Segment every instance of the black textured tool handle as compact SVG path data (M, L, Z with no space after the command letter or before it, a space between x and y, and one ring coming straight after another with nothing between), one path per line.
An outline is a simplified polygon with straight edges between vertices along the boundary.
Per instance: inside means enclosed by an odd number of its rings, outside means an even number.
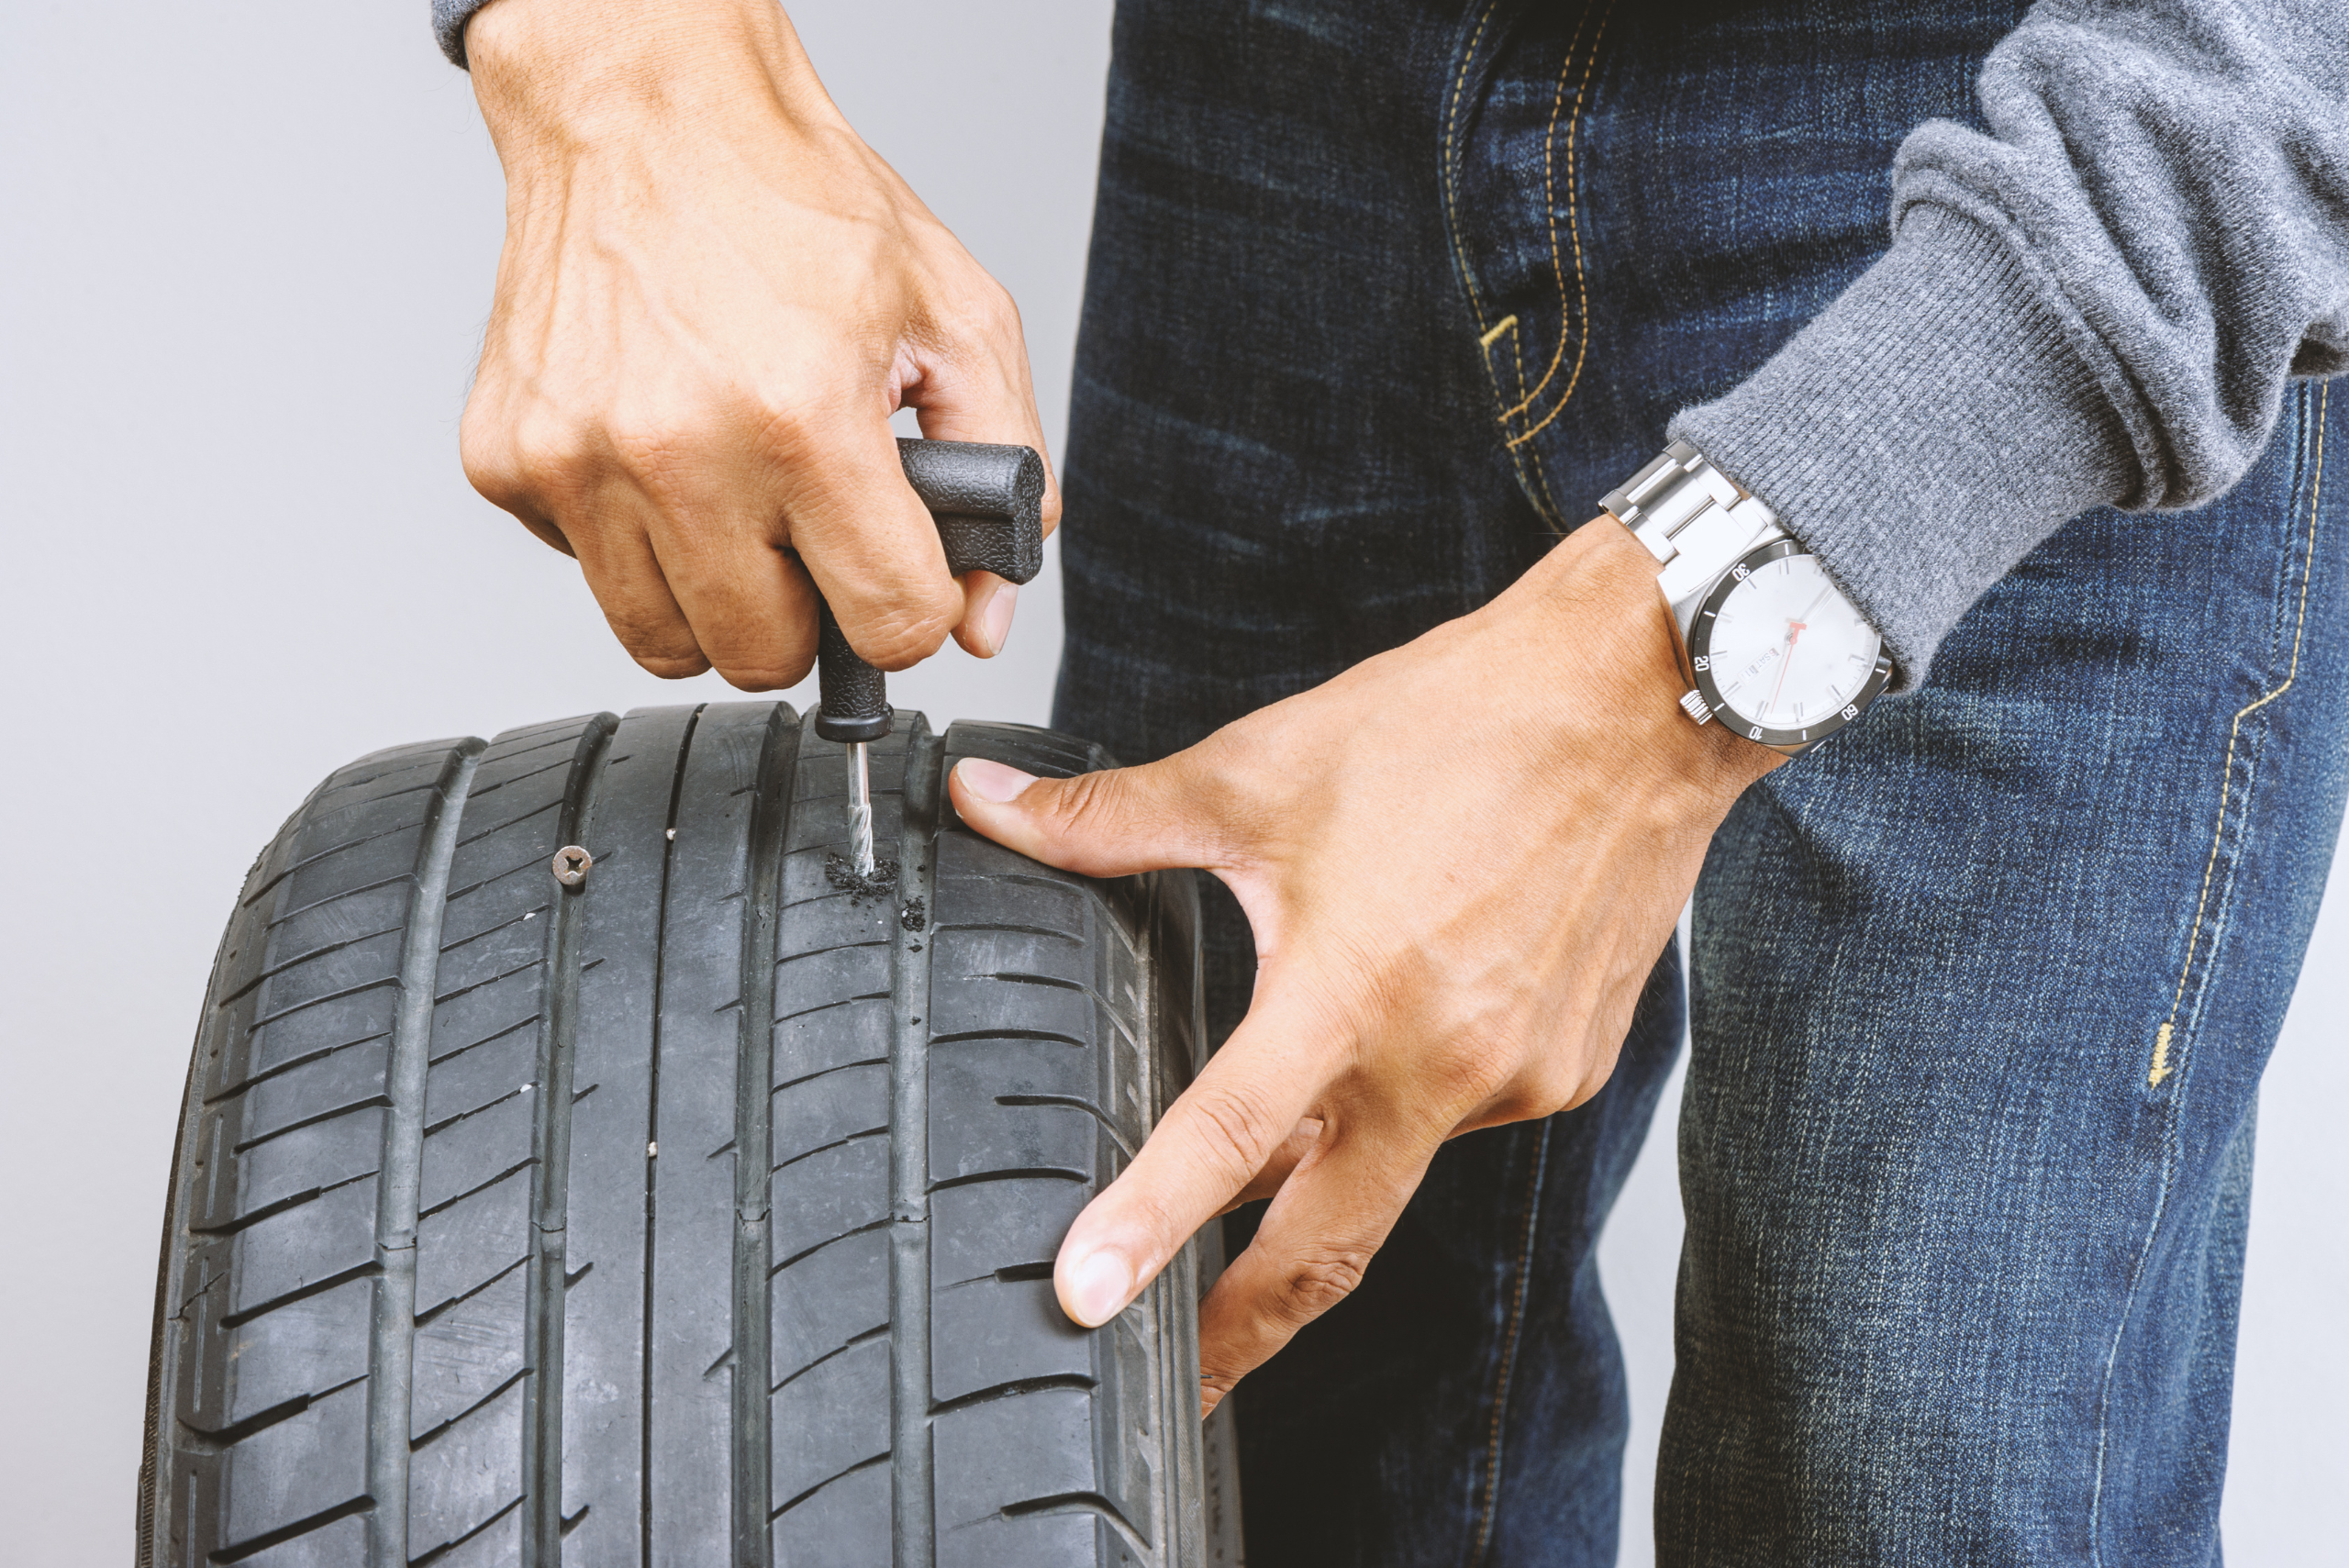
M1018 584L1031 581L1041 566L1041 506L1045 475L1040 454L1027 447L907 439L898 440L899 456L907 480L933 517L952 574L985 570ZM841 742L877 740L891 731L884 673L854 653L827 603L820 606L818 662L820 702L815 726L819 738Z
M1045 473L1040 454L1027 447L900 439L897 444L905 476L936 522L951 572L957 576L985 569L1015 584L1027 584L1041 570L1041 510Z

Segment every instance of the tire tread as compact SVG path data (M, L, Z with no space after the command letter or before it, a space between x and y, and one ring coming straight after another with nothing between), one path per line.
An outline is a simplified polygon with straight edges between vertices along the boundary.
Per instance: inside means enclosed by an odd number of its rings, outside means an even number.
M1225 1563L1202 1531L1190 1321L1201 1274L1188 1252L1113 1325L1079 1331L1052 1305L1052 1253L1085 1197L1114 1177L1197 1063L1194 896L1178 876L1094 883L1014 856L958 821L943 783L964 755L1058 775L1108 765L1098 749L1024 726L958 724L939 734L911 713L872 752L876 837L901 863L891 898L835 887L845 757L782 704L749 702L596 715L375 752L328 776L255 858L224 934L192 1062L161 1261L139 1526L141 1563L417 1565L732 1562L739 1567ZM573 842L596 858L582 887L562 889L548 863Z

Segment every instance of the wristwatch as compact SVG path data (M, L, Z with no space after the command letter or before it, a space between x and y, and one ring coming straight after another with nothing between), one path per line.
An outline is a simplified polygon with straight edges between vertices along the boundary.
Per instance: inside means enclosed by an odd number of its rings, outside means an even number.
M1725 476L1688 442L1676 441L1600 502L1664 567L1658 582L1678 638L1684 677L1691 684L1680 705L1698 726L1718 718L1743 737L1791 756L1855 719L1883 690L1893 670L1877 632L1831 581L1812 554L1781 528L1768 506Z

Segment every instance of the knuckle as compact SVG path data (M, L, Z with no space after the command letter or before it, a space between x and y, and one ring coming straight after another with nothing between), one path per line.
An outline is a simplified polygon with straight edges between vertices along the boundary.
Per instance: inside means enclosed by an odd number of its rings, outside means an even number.
M714 667L728 683L743 691L759 692L788 689L805 678L812 663L812 657L794 653L763 661L724 661L715 662Z
M1459 1101L1469 1104L1482 1104L1508 1092L1520 1076L1500 1052L1471 1044L1451 1052L1442 1065L1447 1091Z
M1088 819L1115 815L1123 791L1122 770L1112 769L1078 774L1064 780L1059 789L1052 792L1046 804L1054 827L1063 828Z
M991 275L974 266L967 280L952 289L950 301L941 313L948 336L969 345L982 345L990 350L1022 341L1023 326L1019 311L1010 292Z
M759 438L766 452L786 470L814 459L822 444L824 422L817 411L828 395L837 404L839 394L814 394L796 386L762 388L755 395L754 417Z
M884 671L902 671L937 652L956 623L961 605L957 594L952 613L934 606L894 606L871 619L853 640L862 657Z
M640 666L657 677L665 680L685 679L707 672L711 667L708 661L696 651L689 655L641 651L630 648L630 655Z
M1015 300L1009 291L990 276L976 303L975 316L982 330L991 337L1014 342L1020 340L1023 331L1021 316Z
M1194 1107L1197 1133L1197 1145L1214 1177L1236 1190L1253 1179L1269 1156L1268 1141L1262 1130L1271 1119L1270 1108L1259 1094L1249 1088L1224 1086L1200 1093Z
M462 468L473 488L494 504L510 509L523 499L526 472L511 431L469 407L459 427L459 454Z
M1300 1258L1279 1283L1275 1295L1275 1308L1289 1320L1300 1326L1321 1316L1348 1296L1360 1284L1367 1265L1367 1255L1352 1249L1341 1249Z
M1576 1076L1559 1068L1546 1065L1535 1071L1527 1085L1525 1096L1529 1103L1528 1118L1546 1117L1570 1107L1580 1096L1581 1084Z
M570 510L590 484L592 462L589 441L569 424L543 415L513 421L468 410L460 428L460 460L468 480L484 497L510 511L535 505L556 511Z
M691 416L664 409L633 408L613 417L604 436L620 470L640 480L657 479L690 463L694 452L702 443L702 425Z
M667 620L607 610L607 622L623 647L639 665L662 679L680 679L705 673L712 665L687 628Z

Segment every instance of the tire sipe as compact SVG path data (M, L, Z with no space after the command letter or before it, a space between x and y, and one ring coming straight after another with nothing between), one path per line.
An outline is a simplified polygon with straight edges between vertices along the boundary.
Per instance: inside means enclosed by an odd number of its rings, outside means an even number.
M872 754L876 840L901 866L894 890L863 891L841 865L844 759L781 703L642 709L376 753L328 778L261 854L224 937L196 1040L163 1232L139 1518L141 1568L703 1564L756 1568L1188 1568L1239 1561L1227 1418L1197 1422L1196 1308L1216 1227L1112 1324L1087 1333L1057 1312L1049 1274L1057 1241L1197 1068L1200 1037L1196 893L1186 874L1094 882L1030 862L962 827L941 786L963 754L1060 776L1108 764L1097 748L1037 728L959 723L939 737L909 713ZM554 874L566 846L593 855L573 887Z

